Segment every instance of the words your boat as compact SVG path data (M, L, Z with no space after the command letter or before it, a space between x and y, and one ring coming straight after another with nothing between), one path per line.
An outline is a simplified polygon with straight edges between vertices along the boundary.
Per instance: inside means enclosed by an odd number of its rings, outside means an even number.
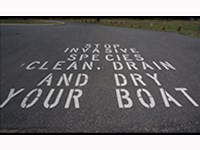
M9 103L14 102L15 98L16 98L18 102L20 97L21 101L20 106L25 109L33 107L39 100L44 102L42 103L45 109L50 109L55 108L61 101L65 101L64 108L75 107L75 109L81 108L81 104L88 100L84 97L85 99L82 98L83 93L83 89L81 88L87 85L89 78L88 74L79 74L76 76L73 76L73 73L68 75L64 74L57 80L56 87L52 88L53 74L49 74L38 83L36 88L29 90L24 88L18 89L12 88L9 92L7 98L0 104L0 108L3 108L9 104ZM147 86L141 75L136 73L127 75L117 73L113 76L117 87L113 89L115 92L117 99L117 103L119 108L130 108L134 106L133 103L137 99L143 107L148 108L154 108L156 105L156 98L159 100L161 99L156 97L146 88ZM170 107L170 105L174 105L178 107L182 107L184 105L167 91L163 88L160 82L156 73L152 74L146 73L147 76L159 87L158 89L162 100L165 107ZM189 94L187 89L183 87L175 88L175 92L179 92L182 96L183 100L187 100L191 105L195 107L199 107L199 105ZM129 83L128 81L132 82L133 86L128 88L125 86ZM67 89L61 86L62 85L67 86L72 89ZM75 77L74 84L71 83L73 77ZM143 87L139 89L139 85L142 85ZM132 98L133 94L137 97ZM73 103L74 105L70 104ZM127 79L130 78L130 80Z

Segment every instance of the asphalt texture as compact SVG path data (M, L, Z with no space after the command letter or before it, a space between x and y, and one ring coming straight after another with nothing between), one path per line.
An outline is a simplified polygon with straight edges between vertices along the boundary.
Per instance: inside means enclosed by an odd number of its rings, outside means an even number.
M0 25L1 70L1 94L0 105L4 102L12 88L18 90L24 88L26 89L16 96L4 107L0 109L0 131L4 133L13 132L20 132L25 133L30 132L37 133L41 132L50 133L54 132L67 133L170 133L200 133L200 108L195 106L179 91L175 91L175 88L186 88L188 93L196 103L200 104L200 39L173 33L161 32L145 30L138 30L100 25L79 23L67 23L63 25ZM153 61L157 62L162 61L169 61L177 70L156 69L154 70L143 70L141 66L138 66L139 70L128 70L127 67L119 71L113 69L112 63L105 60L105 53L103 45L116 43L125 48L135 47L141 55L149 64ZM86 43L100 43L100 61L94 64L101 69L86 70L79 69L77 70L68 70L64 69L71 63L66 60L67 54L64 52L67 47L84 47ZM45 83L41 86L43 93L34 105L29 108L22 108L21 104L26 95L33 89L40 88L36 85L50 73L54 74L51 86L46 86ZM115 88L122 88L128 90L133 104L132 108L119 108ZM140 88L145 88L151 93L155 101L155 107L151 108L144 107L140 102L137 96L136 91ZM81 107L76 109L72 100L69 108L64 108L70 89L80 88L83 93L79 101ZM55 100L57 94L60 89L64 89L63 94L57 106L51 109L45 108L43 104L48 93L53 88L56 90L52 97L51 102ZM166 107L163 101L159 88L163 88L183 106L179 107L170 101L170 107ZM41 70L37 69L31 70L26 70L24 66L36 60L42 62L48 61L48 70ZM73 73L72 83L68 86L63 85L55 86L63 72L68 74ZM141 86L136 87L131 80L130 73L140 73L148 86ZM119 73L123 74L127 77L128 83L125 87L117 87L114 78L114 73ZM88 74L89 78L87 85L80 87L75 87L76 76L80 73ZM157 73L162 87L157 86L151 79L146 76L146 73ZM57 62L62 60L67 62L62 66L63 70L51 70L52 66ZM28 104L34 99L35 95L28 100ZM145 101L148 103L148 98L144 96ZM134 61L131 52L128 52ZM81 66L82 62L76 61ZM91 50L87 54L92 55ZM78 54L82 54L79 50ZM119 55L124 54L120 52Z

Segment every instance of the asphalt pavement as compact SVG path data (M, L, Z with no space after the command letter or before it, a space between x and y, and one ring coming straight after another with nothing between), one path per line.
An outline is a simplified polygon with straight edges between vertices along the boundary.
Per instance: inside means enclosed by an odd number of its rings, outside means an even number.
M8 132L37 133L43 132L50 133L134 133L200 133L200 39L174 33L162 32L146 30L141 30L82 23L68 23L60 25L0 25L1 72L0 127L2 133Z

